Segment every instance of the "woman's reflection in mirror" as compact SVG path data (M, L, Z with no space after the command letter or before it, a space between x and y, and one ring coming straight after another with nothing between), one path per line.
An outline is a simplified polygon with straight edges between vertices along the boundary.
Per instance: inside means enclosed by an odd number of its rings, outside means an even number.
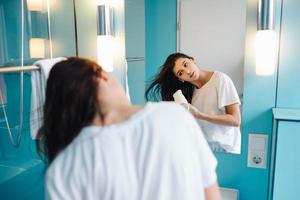
M241 122L240 101L237 91L230 77L224 73L217 71L208 71L196 65L194 58L182 53L174 53L169 55L158 73L146 91L145 95L147 100L153 100L174 101L173 94L180 90L188 101L188 105L184 105L197 120L205 135L208 142L213 150L231 153L240 153L241 143L241 139L240 126Z

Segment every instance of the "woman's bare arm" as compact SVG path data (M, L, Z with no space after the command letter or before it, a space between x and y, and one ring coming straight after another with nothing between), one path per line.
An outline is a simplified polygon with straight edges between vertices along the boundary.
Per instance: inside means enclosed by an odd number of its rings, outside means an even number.
M204 120L209 122L219 124L233 126L239 127L241 123L241 117L239 104L236 103L231 105L225 106L225 114L218 115L214 115L206 114L202 112L201 113L198 109L191 105L189 105L189 111L198 119Z
M205 189L205 199L208 200L220 200L221 198L220 191L217 183L214 183L214 184L206 188Z

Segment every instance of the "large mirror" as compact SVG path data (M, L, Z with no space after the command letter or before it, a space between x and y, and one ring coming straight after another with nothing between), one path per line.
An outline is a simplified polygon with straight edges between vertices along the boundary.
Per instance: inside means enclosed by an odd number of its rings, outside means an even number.
M76 55L89 56L94 59L96 52L95 42L90 42L96 40L96 18L96 13L90 12L83 12L83 10L89 10L96 5L94 2L75 1L71 0L65 1L51 1L49 10L45 1L40 9L32 9L29 5L30 0L24 2L25 19L21 19L21 6L19 1L13 0L0 0L0 9L1 13L0 18L0 61L1 67L10 66L17 66L21 64L21 21L24 20L24 50L23 55L24 65L32 64L35 60L34 59L62 56L72 56ZM246 12L246 0L240 1L224 2L220 0L209 1L205 0L178 0L177 5L177 15L174 16L174 21L178 21L177 34L177 51L185 53L195 58L197 65L211 71L220 71L226 73L232 80L237 90L242 103L243 85L243 67ZM126 58L128 66L128 82L131 101L135 104L145 104L144 94L147 84L150 80L147 76L152 66L146 64L146 59L152 59L150 56L146 58L146 37L153 37L146 34L146 26L145 1L129 0L124 2L125 6L125 44ZM36 56L30 55L32 42L36 38L42 39L44 47L43 52ZM17 74L1 77L2 82L12 82L9 80L18 78ZM89 31L83 31L87 25L94 28L89 28ZM13 10L20 10L19 15L15 15ZM155 52L147 52L147 55L151 54L155 54ZM157 61L162 65L164 60ZM18 85L14 86L10 84L9 87L19 87ZM15 52L15 47L20 48ZM74 2L77 4L74 10ZM84 19L94 19L92 20L82 20ZM91 41L87 42L87 37ZM89 50L84 52L84 48ZM15 100L17 105L18 99ZM49 42L51 38L52 43Z
M130 0L125 2L126 48L126 55L129 61L128 70L129 79L128 79L132 102L140 104L145 103L144 97L145 89L155 74L159 73L159 67L162 65L168 54L155 61L152 60L158 52L163 52L153 48L147 52L146 57L143 43L146 31L147 39L157 37L166 38L163 28L176 21L177 31L177 46L173 52L178 51L186 54L194 58L196 65L200 68L214 72L217 71L224 73L231 79L237 92L237 96L242 104L243 100L243 74L246 22L246 0L238 1L232 0L228 1L216 0L177 0L177 7L174 13L178 13L171 19L161 14L160 19L166 24L156 25L158 34L152 36L150 28L145 31L145 22L153 23L153 15L146 13L147 20L143 12L143 1L138 1ZM212 145L214 150L221 152L235 153L239 154L241 147L241 140L240 127L220 126L216 128L222 130L222 136L212 139L209 135L213 132L217 131L213 123L207 123L202 128L209 139L213 140ZM157 39L163 44L168 42L161 39ZM234 146L235 150L227 150ZM151 77L147 75L152 71ZM173 9L169 0L171 10ZM152 8L154 13L156 8ZM146 44L153 45L152 42ZM156 71L152 69L156 66ZM149 50L149 46L145 48ZM240 105L241 110L243 105Z
M231 78L237 91L241 104L243 101L243 76L244 70L243 68L244 62L246 23L246 0L237 1L233 0L226 1L218 0L209 1L205 0L179 0L177 5L178 11L177 17L179 26L177 34L178 50L194 57L196 62L197 66L213 72L218 71L226 74ZM233 153L240 153L241 145L241 137L240 128L233 127L225 125L216 127L214 124L207 122L199 122L211 146L217 146L212 148L217 151ZM217 135L212 132L218 132L218 129L223 130ZM218 96L219 100L224 97Z

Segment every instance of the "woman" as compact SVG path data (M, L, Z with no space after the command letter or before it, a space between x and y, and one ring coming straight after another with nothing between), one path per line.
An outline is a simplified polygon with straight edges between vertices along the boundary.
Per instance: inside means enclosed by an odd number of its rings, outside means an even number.
M152 83L146 91L145 95L147 100L151 97L156 100L160 98L164 101L173 101L173 95L177 90L181 90L189 103L187 107L197 120L205 135L212 149L224 152L236 153L240 153L241 139L240 131L239 127L241 122L240 107L239 109L240 101L237 92L231 79L224 73L217 71L212 72L204 70L196 66L193 58L187 55L180 53L176 53L169 55L162 67L161 71L159 72Z
M166 200L187 199L220 199L215 170L217 163L204 138L201 131L191 115L179 106L172 103L149 103L143 108L131 105L123 89L117 80L92 61L81 58L70 58L56 64L51 71L47 83L43 125L39 132L39 145L44 151L49 162L49 166L46 173L46 194L48 199L91 199L114 200L124 199L145 200L162 199ZM175 124L178 119L183 123ZM183 117L174 117L173 113Z

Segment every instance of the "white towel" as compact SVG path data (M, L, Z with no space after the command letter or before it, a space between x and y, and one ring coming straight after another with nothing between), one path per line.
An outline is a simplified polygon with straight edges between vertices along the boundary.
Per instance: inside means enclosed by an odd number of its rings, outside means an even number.
M67 58L59 57L57 58L40 60L34 63L34 65L38 66L41 70L32 71L31 76L31 85L32 89L31 94L31 100L30 121L30 130L32 139L35 139L38 131L42 124L43 114L43 107L45 99L45 94L46 84L49 73L51 69L56 63L66 59Z
M6 103L6 85L2 74L0 74L0 108L1 106L1 105L5 105Z

